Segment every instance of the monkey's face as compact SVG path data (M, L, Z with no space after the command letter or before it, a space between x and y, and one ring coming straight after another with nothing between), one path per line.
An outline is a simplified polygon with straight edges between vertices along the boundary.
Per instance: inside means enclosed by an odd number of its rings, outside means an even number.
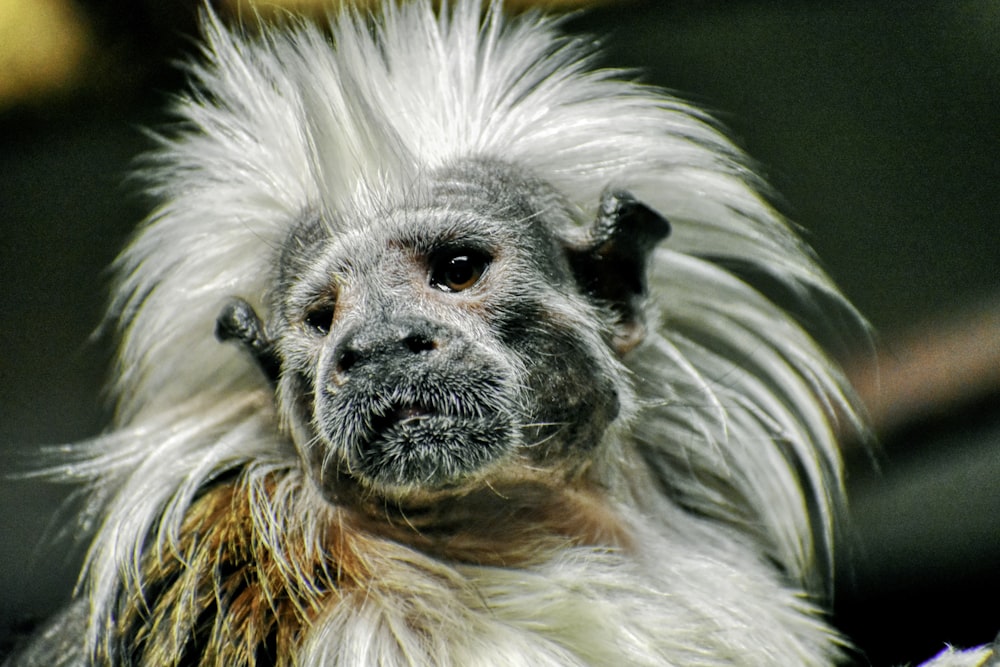
M360 488L388 497L481 484L514 483L530 475L572 475L585 468L629 390L616 350L616 335L629 326L627 308L602 284L605 272L622 268L617 228L604 217L590 245L569 242L556 232L570 226L568 209L543 186L526 182L493 165L480 164L441 175L421 196L372 219L349 221L307 220L290 236L281 260L271 343L279 370L278 395L282 413L312 475L327 496L338 501ZM641 292L630 275L612 279Z

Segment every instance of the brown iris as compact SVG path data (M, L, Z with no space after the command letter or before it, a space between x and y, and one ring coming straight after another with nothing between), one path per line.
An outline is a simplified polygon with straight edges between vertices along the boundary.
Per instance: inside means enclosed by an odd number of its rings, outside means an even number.
M443 254L433 260L431 266L430 285L447 292L460 292L470 288L479 282L490 261L489 256L479 251L468 249L461 249Z

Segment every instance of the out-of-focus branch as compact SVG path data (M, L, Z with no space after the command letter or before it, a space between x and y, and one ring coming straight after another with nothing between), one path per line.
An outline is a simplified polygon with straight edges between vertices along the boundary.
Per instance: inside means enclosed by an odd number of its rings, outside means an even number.
M927 322L897 336L890 336L881 344L875 357L863 358L848 366L848 373L869 413L876 433L884 436L908 425L921 423L933 418L943 416L995 396L1000 397L1000 296L992 300L964 310L943 321Z

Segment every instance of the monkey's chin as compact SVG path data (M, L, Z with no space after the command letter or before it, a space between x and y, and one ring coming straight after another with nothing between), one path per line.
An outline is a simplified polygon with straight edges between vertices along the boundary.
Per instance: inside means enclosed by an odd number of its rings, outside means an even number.
M320 484L327 496L335 500L343 500L345 481L347 487L359 486L369 493L390 498L404 497L410 493L454 489L480 478L517 448L520 439L519 431L511 421L499 415L473 417L458 417L417 406L397 406L387 414L374 420L370 428L353 442L339 462L329 461L336 471L324 470ZM347 496L354 496L354 490L347 490Z

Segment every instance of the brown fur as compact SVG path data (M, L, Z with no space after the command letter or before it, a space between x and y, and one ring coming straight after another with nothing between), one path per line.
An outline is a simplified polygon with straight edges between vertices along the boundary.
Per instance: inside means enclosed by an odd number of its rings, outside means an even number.
M325 563L310 556L300 536L290 536L279 547L290 551L278 559L270 546L256 535L252 524L249 497L242 485L235 481L215 485L192 504L183 523L178 545L165 553L150 548L142 564L143 597L132 595L121 602L116 631L124 646L135 646L133 656L149 664L246 665L266 664L289 665L290 648L298 644L303 626L313 618L330 595L337 595L340 581L363 578L367 574L330 572ZM286 560L295 564L292 573L280 564ZM343 557L339 565L354 564ZM169 656L184 656L174 662Z
M562 488L537 481L520 481L451 493L426 494L403 504L369 498L350 509L332 509L314 545L292 521L278 544L269 542L253 517L253 495L247 483L235 478L214 484L192 503L182 524L177 544L170 548L148 548L141 566L143 593L122 594L114 623L115 646L100 646L99 656L124 655L127 662L161 665L291 665L306 628L327 608L379 590L381 581L399 580L385 575L387 568L418 568L424 559L412 549L460 563L496 566L522 565L541 560L569 544L629 548L627 532L596 490L585 488ZM274 501L276 482L271 478L262 488L269 502Z

